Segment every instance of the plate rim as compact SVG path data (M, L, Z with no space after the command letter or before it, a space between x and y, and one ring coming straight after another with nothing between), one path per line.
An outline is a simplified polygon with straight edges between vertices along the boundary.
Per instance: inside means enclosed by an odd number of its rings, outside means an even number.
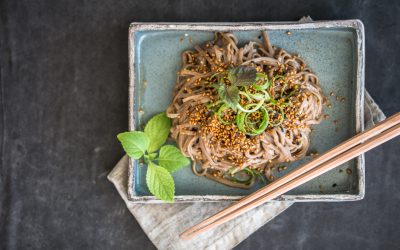
M332 28L349 28L355 31L357 39L357 54L356 87L355 113L356 119L356 132L360 132L364 130L364 105L365 43L364 26L361 20L355 19L348 20L313 21L273 22L223 22L217 23L213 22L185 23L153 22L134 22L130 24L128 34L129 78L128 115L129 131L135 130L134 104L135 105L134 99L135 89L134 90L135 78L134 70L136 65L135 58L135 38L134 33L140 31L163 30L186 30L209 31L227 31L266 30L282 30L286 29L290 30ZM358 193L352 194L314 194L292 195L283 195L273 200L276 201L313 202L354 201L363 199L365 195L365 162L364 153L356 158L356 163L358 186ZM163 201L159 200L153 196L138 196L135 191L134 160L129 157L128 176L128 200L135 203L163 203ZM245 196L217 195L179 195L175 197L175 203L190 202L204 202L237 201Z

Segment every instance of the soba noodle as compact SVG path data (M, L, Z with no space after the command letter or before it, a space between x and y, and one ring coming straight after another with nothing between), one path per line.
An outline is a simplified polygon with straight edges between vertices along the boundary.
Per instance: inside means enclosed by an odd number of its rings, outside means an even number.
M242 47L238 47L238 40L233 34L216 32L214 41L208 42L202 46L195 46L193 50L182 52L182 67L178 73L173 100L167 111L167 116L172 119L172 135L184 155L191 158L193 163L192 167L195 174L206 177L231 186L246 188L254 184L257 176L265 175L268 179L272 179L271 169L275 164L294 161L303 157L306 153L309 146L309 137L311 130L311 126L320 122L322 114L323 96L319 85L317 76L307 67L303 59L271 45L266 33L262 31L263 43L251 41ZM271 98L267 100L263 100L261 108L267 113L268 125L263 131L255 135L250 134L240 129L234 118L239 115L240 111L233 109L226 108L223 117L232 118L230 122L222 122L216 115L222 102L215 85L218 81L218 74L223 75L219 78L229 84L224 77L229 69L240 66L254 67L258 73L265 74L270 84L266 92ZM235 174L245 173L249 178L242 182ZM246 95L242 90L240 102L247 103ZM246 89L250 95L253 88L249 87ZM255 103L250 103L249 107L254 107Z

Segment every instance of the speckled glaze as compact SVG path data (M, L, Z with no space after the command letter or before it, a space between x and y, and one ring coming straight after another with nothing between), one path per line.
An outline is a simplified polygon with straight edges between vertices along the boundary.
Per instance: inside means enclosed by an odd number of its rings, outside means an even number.
M129 101L129 130L142 127L152 115L166 110L172 99L172 92L176 79L176 72L180 69L182 51L193 48L193 44L200 44L213 38L213 31L231 31L238 37L240 45L252 40L260 40L260 30L266 30L273 44L286 50L291 53L299 54L316 74L319 78L321 86L332 107L324 110L329 118L316 127L311 136L311 145L309 151L323 153L363 129L364 57L364 29L362 23L357 20L300 23L215 23L179 24L131 23L129 34L130 76ZM364 195L364 159L362 155L303 185L278 198L278 200L307 201L341 201L362 199ZM236 200L258 189L264 184L260 183L247 190L232 188L193 174L189 166L174 174L176 189L176 202L207 201ZM139 166L138 161L130 160L128 197L133 201L142 202L159 202L148 192L145 181L146 166ZM287 170L275 174L279 177L311 159L310 156L301 160L287 165Z

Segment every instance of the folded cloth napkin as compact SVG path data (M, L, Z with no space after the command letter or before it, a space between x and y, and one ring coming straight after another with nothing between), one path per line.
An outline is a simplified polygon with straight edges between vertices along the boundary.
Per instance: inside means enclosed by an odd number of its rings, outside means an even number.
M129 209L149 238L158 249L231 249L245 239L255 231L293 204L293 202L281 201L273 201L260 206L241 216L216 228L187 241L179 240L179 234L186 229L229 206L230 202L202 203L162 204L137 204L130 202L127 198L128 158L126 154L117 164L107 177L113 183ZM365 128L369 127L382 120L386 117L367 92L365 92Z

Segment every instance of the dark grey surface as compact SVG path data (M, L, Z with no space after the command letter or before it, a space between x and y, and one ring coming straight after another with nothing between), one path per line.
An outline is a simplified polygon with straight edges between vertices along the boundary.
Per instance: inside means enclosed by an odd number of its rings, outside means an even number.
M399 21L400 6L399 1L277 1L157 1L21 1L1 0L0 5L0 59L1 107L0 232L0 249L150 249L154 247L124 205L113 186L105 177L123 153L115 138L116 133L127 129L127 92L128 80L127 35L129 22L136 21L274 21L297 20L304 15L310 15L316 20L360 18L366 26L366 87L388 116L400 110L399 61ZM396 139L366 154L367 187L365 200L359 202L339 203L318 203L296 204L248 238L236 249L396 249L400 244L400 140Z

